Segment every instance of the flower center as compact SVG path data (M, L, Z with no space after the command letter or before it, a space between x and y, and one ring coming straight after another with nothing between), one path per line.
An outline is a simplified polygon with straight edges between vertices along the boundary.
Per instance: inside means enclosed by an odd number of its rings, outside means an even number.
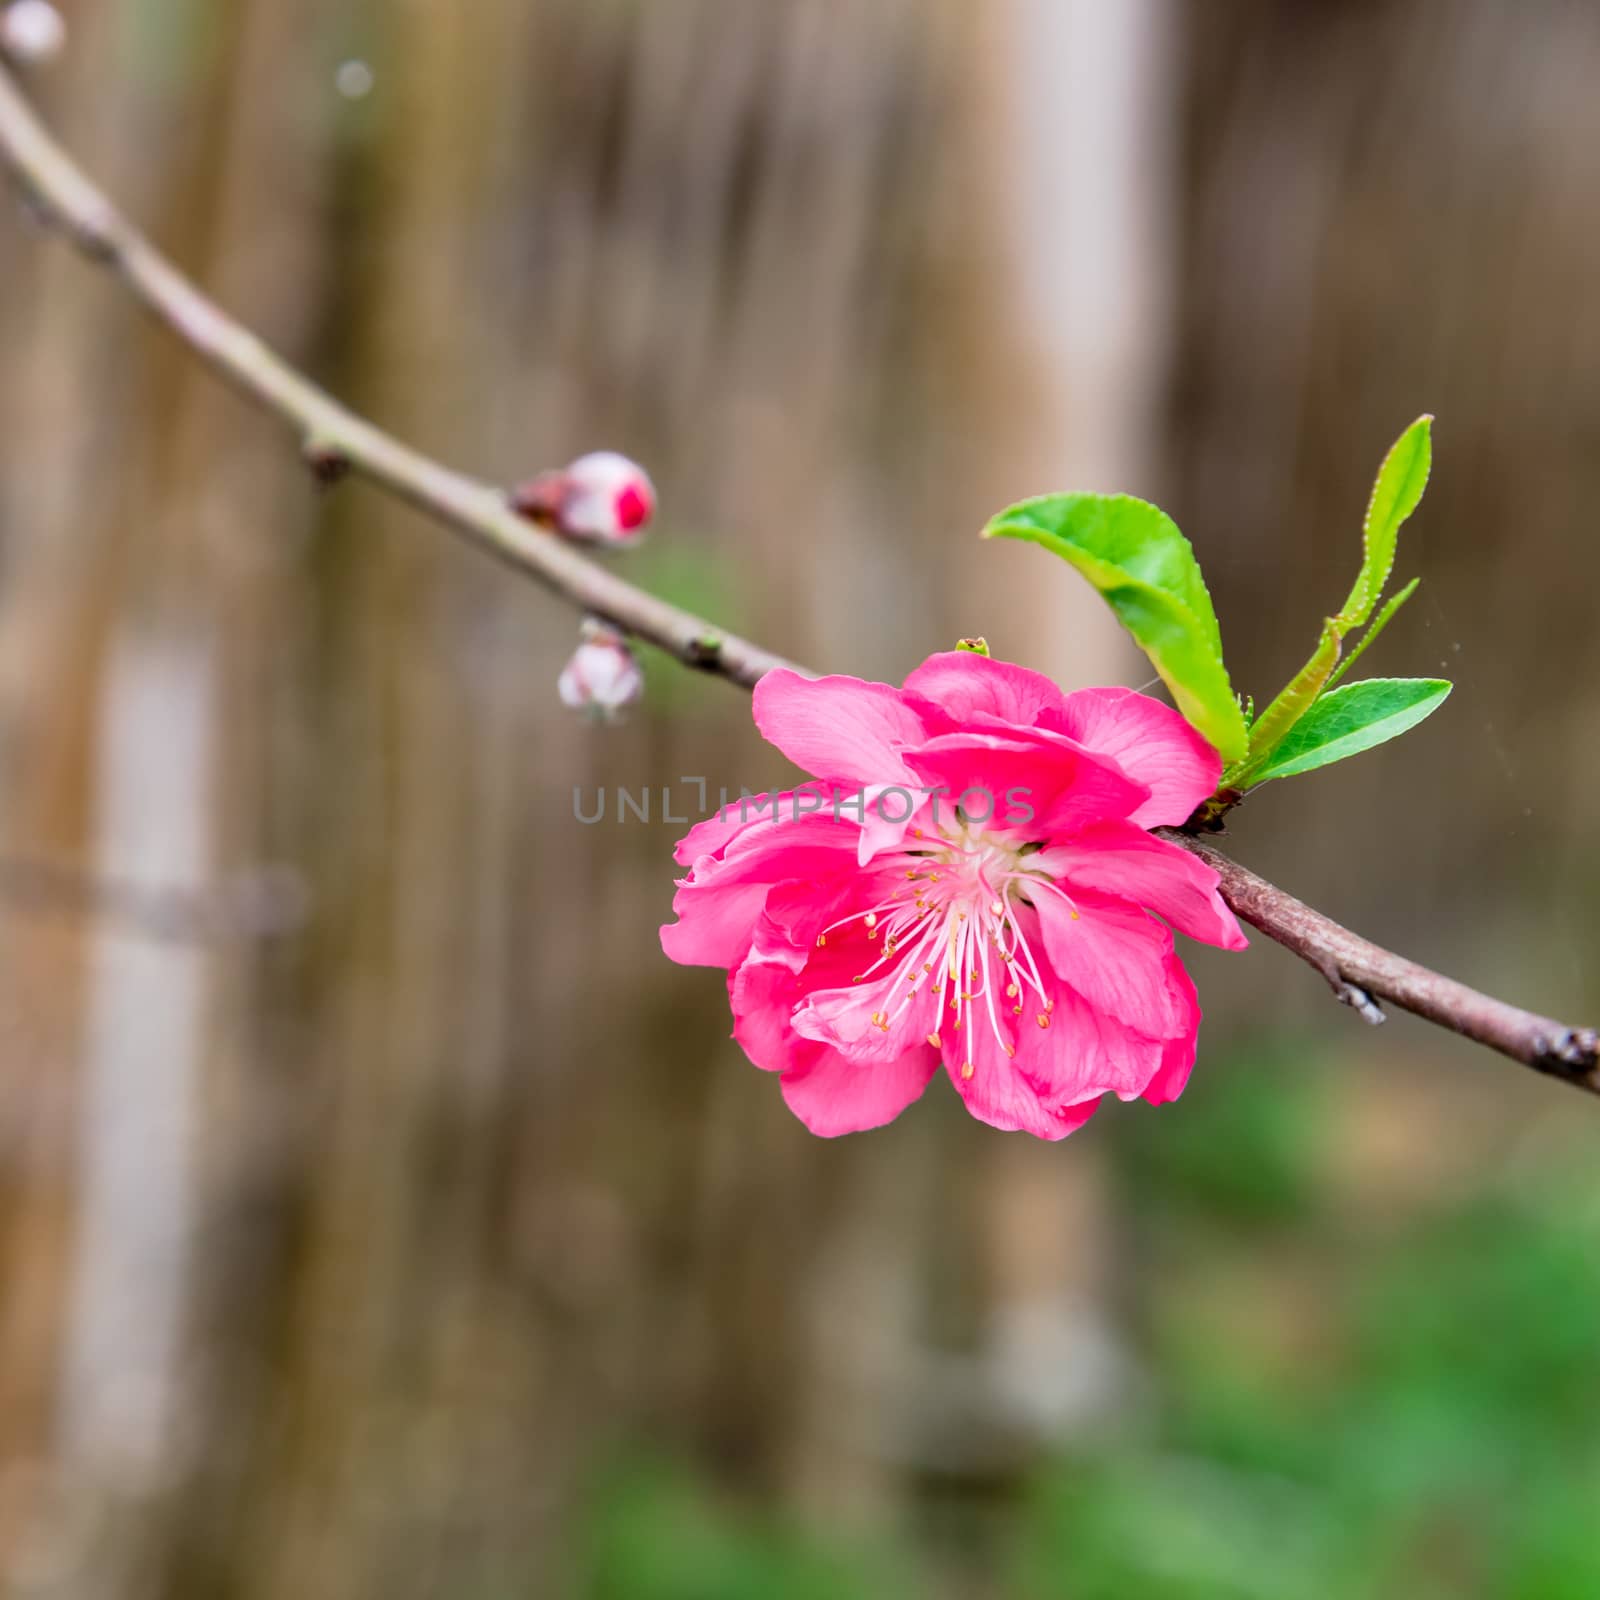
M1054 1004L1047 993L1024 919L1037 931L1032 898L1043 892L1069 897L1046 873L1027 867L1027 850L974 831L969 823L957 823L929 832L912 828L905 849L883 859L881 883L891 886L887 897L869 909L838 920L817 937L820 946L835 928L862 923L868 942L881 942L877 959L851 981L872 986L878 1003L870 1021L886 1034L916 1005L934 996L933 1024L926 1042L942 1050L946 1027L954 1038L985 1026L1008 1057L1016 1056L1015 1040L1025 1012L1032 1009L1037 1027L1048 1029ZM967 1058L959 1069L964 1079L973 1076L973 1063Z

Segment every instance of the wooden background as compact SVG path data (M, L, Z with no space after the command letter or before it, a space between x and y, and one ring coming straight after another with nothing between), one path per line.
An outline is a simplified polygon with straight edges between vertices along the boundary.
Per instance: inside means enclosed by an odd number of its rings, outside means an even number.
M552 689L576 632L563 608L359 485L319 492L283 439L12 207L0 212L0 1565L7 1595L324 1599L562 1593L581 1587L568 1534L592 1470L620 1445L653 1441L802 1521L879 1529L926 1507L930 1480L976 1494L1127 1400L1138 1296L1097 1130L1050 1149L971 1125L939 1088L890 1131L833 1145L809 1138L729 1042L720 977L669 967L655 941L671 897L670 824L578 826L572 787L761 786L784 775L735 693L650 660L650 703L625 729L597 733L563 714ZM1147 676L1086 595L1031 550L979 548L973 532L998 505L1049 487L1127 488L1161 501L1194 538L1215 590L1237 684L1270 694L1349 582L1366 486L1386 444L1422 409L1439 413L1435 481L1400 560L1425 586L1384 644L1381 669L1457 679L1447 711L1403 745L1249 804L1233 830L1242 857L1367 932L1538 1008L1600 1012L1594 931L1600 360L1600 11L1577 0L1190 0L648 0L65 0L72 45L32 86L72 149L195 278L338 395L464 470L507 482L598 445L647 461L666 509L630 572L800 660L889 677L967 632L1077 683ZM1402 1165L1588 1105L1404 1021L1368 1037L1285 955L1199 960L1209 1018L1201 1061L1270 1026L1334 1040ZM346 61L371 68L364 99L335 88ZM164 915L181 889L222 916Z

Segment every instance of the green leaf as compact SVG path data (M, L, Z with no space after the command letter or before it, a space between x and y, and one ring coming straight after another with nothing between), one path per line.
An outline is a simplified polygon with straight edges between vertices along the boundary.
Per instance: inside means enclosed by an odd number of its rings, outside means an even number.
M1341 633L1348 633L1364 624L1377 606L1394 563L1400 528L1418 506L1426 487L1431 467L1431 415L1424 415L1408 427L1388 452L1375 482L1364 523L1364 561L1357 579L1336 620Z
M1335 619L1328 619L1313 655L1300 671L1250 726L1248 751L1245 759L1224 773L1223 786L1233 787L1248 783L1254 772L1307 712L1323 691L1339 659L1341 639Z
M1401 607L1410 599L1417 589L1421 580L1419 576L1413 579L1398 593L1386 602L1376 619L1364 634L1350 655L1343 660L1327 681L1326 690L1331 690L1359 659L1369 646L1375 642Z
M1276 765L1274 753L1295 727L1346 672L1351 662L1339 665L1344 638L1366 624L1381 597L1394 563L1400 528L1420 503L1431 469L1431 415L1424 415L1411 425L1388 451L1375 482L1363 526L1363 563L1354 586L1338 614L1326 619L1313 655L1251 727L1248 753L1224 773L1224 785L1241 786L1257 780L1269 765ZM1375 638L1417 586L1413 582L1381 615L1349 660L1353 661Z
M1424 720L1449 696L1452 686L1448 681L1433 679L1369 679L1346 685L1326 694L1298 721L1254 777L1258 783L1296 775L1348 758L1390 740Z
M1193 549L1169 517L1151 504L1127 495L1059 494L1024 501L998 514L983 530L983 537L1008 537L1032 542L1071 563L1100 593L1151 660L1186 718L1231 762L1244 757L1248 743L1245 724L1222 661L1220 628Z

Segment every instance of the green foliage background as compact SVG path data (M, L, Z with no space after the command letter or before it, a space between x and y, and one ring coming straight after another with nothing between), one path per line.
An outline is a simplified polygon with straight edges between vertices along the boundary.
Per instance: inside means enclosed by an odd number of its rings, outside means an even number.
M592 1600L749 1600L980 1594L1030 1600L1586 1600L1600 1591L1600 1206L1579 1141L1538 1144L1497 1162L1490 1181L1412 1200L1403 1215L1355 1215L1330 1167L1338 1129L1331 1078L1289 1045L1265 1045L1196 1078L1179 1115L1128 1119L1118 1126L1118 1180L1137 1223L1145 1397L1109 1434L1095 1434L1013 1483L976 1487L886 1548L815 1539L745 1509L738 1497L648 1453L630 1452L595 1484L580 1542Z

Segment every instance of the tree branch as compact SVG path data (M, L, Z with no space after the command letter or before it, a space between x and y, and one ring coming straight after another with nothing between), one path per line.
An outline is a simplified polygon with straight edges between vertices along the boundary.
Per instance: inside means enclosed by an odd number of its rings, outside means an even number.
M1218 871L1223 897L1240 918L1297 954L1326 978L1338 998L1374 1024L1384 1021L1378 1001L1386 1001L1498 1051L1534 1069L1600 1094L1600 1033L1593 1029L1579 1029L1502 1002L1387 950L1363 938L1246 869L1206 842L1174 829L1156 829L1158 835L1187 849Z
M306 463L324 477L357 472L579 607L662 649L682 662L749 688L774 667L792 664L622 580L511 511L502 491L468 478L404 445L329 397L204 296L117 212L39 123L4 69L0 69L0 155L45 221L57 227L88 258L113 272L136 298L224 379L296 431ZM1220 874L1222 896L1242 919L1295 953L1324 975L1338 996L1371 1023L1384 1020L1379 1001L1386 1001L1488 1046L1534 1069L1600 1095L1600 1036L1500 1002L1362 939L1186 832L1163 828L1160 835L1197 855Z
M128 290L225 380L297 432L307 465L324 477L347 469L371 480L576 605L689 664L749 688L771 668L791 663L638 589L512 512L503 492L462 475L408 447L347 409L301 375L195 288L124 218L45 130L4 68L0 68L0 157L22 186L42 221L56 227L88 257L117 275Z

